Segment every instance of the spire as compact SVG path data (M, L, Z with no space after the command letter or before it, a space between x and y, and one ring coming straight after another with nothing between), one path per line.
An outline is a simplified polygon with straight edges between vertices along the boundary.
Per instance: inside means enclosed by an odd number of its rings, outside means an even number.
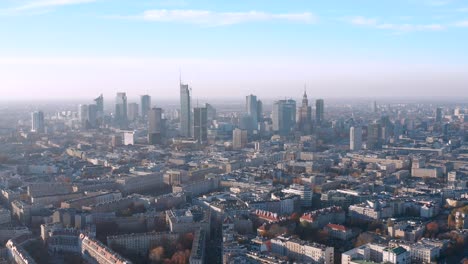
M307 91L306 84L304 84L304 93L303 97L306 98L307 98Z
M179 84L182 85L181 74L181 70L179 67Z

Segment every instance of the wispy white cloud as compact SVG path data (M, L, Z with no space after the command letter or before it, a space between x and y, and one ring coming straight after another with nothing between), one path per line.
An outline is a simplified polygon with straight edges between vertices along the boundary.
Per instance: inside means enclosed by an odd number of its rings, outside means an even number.
M360 16L356 16L349 19L348 20L351 24L361 26L365 26L374 28L378 29L394 31L400 33L404 32L423 31L437 31L445 29L445 26L438 24L411 24L407 23L403 24L388 23L384 23L380 22L376 19L372 18L368 18Z
M456 23L455 22L455 26L460 27L468 27L468 20L463 20L465 21L460 21Z
M468 7L462 7L464 8L459 8L455 10L458 12L468 12Z
M54 8L62 6L81 4L96 2L98 0L38 0L36 1L32 1L21 5L3 9L0 9L0 15L16 15L25 13L32 14L42 14Z
M270 21L288 21L304 23L313 23L317 21L317 17L313 14L309 12L297 13L282 13L278 14L258 11L238 12L217 12L205 10L184 10L180 9L176 10L158 9L144 11L142 14L131 16L110 16L114 18L120 18L137 19L156 22L168 22L194 24L212 26L218 26L238 24L247 22Z

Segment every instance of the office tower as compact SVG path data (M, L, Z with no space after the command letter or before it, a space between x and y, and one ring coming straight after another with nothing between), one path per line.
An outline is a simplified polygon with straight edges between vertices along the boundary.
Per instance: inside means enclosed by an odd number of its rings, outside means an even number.
M247 96L246 97L246 107L247 115L250 116L251 120L250 130L256 130L257 125L258 121L257 102L257 97L254 95L249 95Z
M280 135L287 135L291 132L295 125L296 119L296 102L290 99L288 100L280 100L275 102L273 106L272 117L273 126L273 130Z
M148 111L148 143L152 145L159 144L163 143L163 134L164 136L163 129L164 131L162 113L163 112L161 108L153 108Z
M208 120L211 121L216 120L216 116L217 114L216 110L211 104L205 103L205 107L207 108L207 112Z
M324 120L324 100L322 99L317 99L316 102L316 123L320 125Z
M263 104L261 100L257 100L257 120L258 122L262 122L263 120Z
M91 104L89 105L88 106L88 111L87 124L88 128L96 128L98 124L98 106L95 104Z
M300 106L299 108L298 123L298 127L300 131L306 134L310 133L312 128L311 126L312 116L311 118L312 113L312 109L308 104L308 100L307 96L306 91L304 91L301 108Z
M129 103L128 106L128 119L129 121L133 121L137 120L137 119L139 115L139 105L136 103Z
M180 108L181 106L180 113L180 132L181 136L186 137L191 137L191 91L189 88L188 84L182 84L182 82L180 82Z
M373 112L376 113L378 112L378 106L376 101L374 101L373 104Z
M350 150L355 151L361 150L362 146L362 128L359 126L354 127L354 126L350 128Z
M199 143L203 144L207 142L207 132L208 127L207 112L207 108L205 107L197 107L195 108L194 109L194 116L193 129L194 137Z
M88 126L88 105L84 104L80 104L78 107L78 117L80 125L81 128L86 129Z
M148 113L148 112L151 108L151 96L147 95L142 95L140 99L141 111L141 115L143 118L147 117Z
M46 132L45 131L44 114L42 111L36 111L31 114L32 118L31 132L42 133Z
M247 130L243 130L237 128L233 130L233 149L238 150L243 148L247 145L248 139L248 137Z
M367 149L369 149L376 150L381 149L382 145L381 135L382 133L382 129L381 124L377 123L373 123L368 125L367 140Z
M127 114L127 98L126 93L117 93L115 105L115 117L114 117L116 125L120 127L121 128L126 128L127 124L128 117Z
M442 122L442 115L443 109L441 107L437 107L436 112L436 122Z
M97 109L96 116L96 127L101 126L104 120L104 99L102 93L100 96L94 99L95 104Z
M95 104L97 107L97 112L100 113L104 113L104 99L102 93L100 96L94 99Z

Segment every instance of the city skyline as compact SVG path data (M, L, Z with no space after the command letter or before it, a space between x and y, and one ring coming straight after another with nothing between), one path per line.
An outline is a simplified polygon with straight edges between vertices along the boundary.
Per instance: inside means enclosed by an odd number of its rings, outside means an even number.
M212 1L140 1L136 3L121 1L89 0L50 0L46 1L5 1L0 4L0 34L7 36L0 51L0 78L2 87L10 92L1 100L83 98L92 93L113 94L121 90L136 95L148 94L166 99L177 99L178 70L182 70L183 81L194 88L193 98L224 98L253 93L262 98L278 98L284 96L284 90L294 90L298 95L306 82L311 98L358 97L467 97L468 78L464 48L467 44L468 6L460 1L434 1L428 0L368 2L363 0L358 4L335 1L328 3L311 3L307 1L297 1L286 4L277 1L237 2L216 4Z

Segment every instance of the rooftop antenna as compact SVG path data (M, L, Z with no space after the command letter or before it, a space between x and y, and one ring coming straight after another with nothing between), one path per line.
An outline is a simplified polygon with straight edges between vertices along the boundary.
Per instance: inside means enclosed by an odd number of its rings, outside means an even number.
M179 67L179 84L181 85L182 84L181 75L181 70Z

